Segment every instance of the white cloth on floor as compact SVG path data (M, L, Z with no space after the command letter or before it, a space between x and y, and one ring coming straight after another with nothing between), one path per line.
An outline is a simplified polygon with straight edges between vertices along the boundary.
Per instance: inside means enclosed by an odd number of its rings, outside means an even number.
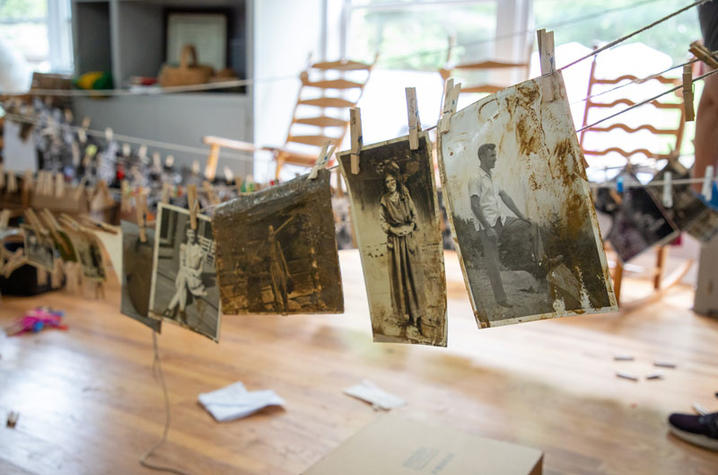
M380 409L387 410L405 405L406 401L398 397L383 390L370 381L364 380L359 384L351 387L344 390L344 393L351 396L365 401L371 404L376 409Z
M211 415L219 422L228 421L245 417L258 411L267 406L284 406L285 401L272 390L247 391L245 387L240 381L215 391L199 394L198 400Z

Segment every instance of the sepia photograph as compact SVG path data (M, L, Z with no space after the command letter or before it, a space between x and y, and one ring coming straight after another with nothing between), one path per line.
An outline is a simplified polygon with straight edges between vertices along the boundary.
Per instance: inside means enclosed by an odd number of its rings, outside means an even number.
M408 136L361 148L358 174L352 174L350 152L343 152L338 156L351 199L352 220L360 252L371 316L374 341L418 343L439 346L447 346L446 315L446 285L444 271L442 239L430 142L426 133L421 133L418 150L410 150Z
M223 309L226 314L268 313L277 314L322 313L342 313L344 309L341 276L339 268L328 171L320 170L316 179L311 180L303 176L252 194L242 195L217 207L212 222L217 248L217 270Z
M561 73L554 73L510 87L476 102L451 115L448 132L439 135L441 178L462 267L478 325L482 328L569 315L616 310L616 302L600 237L597 218L583 164L583 156L577 141Z
M215 266L215 243L212 233L212 224L209 216L197 215L197 228L192 230L189 210L175 206L159 203L155 233L150 301L150 317L165 319L217 341L219 337L221 313Z
M54 265L54 244L50 237L37 233L31 226L23 226L24 238L24 253L27 258L28 263L34 266L52 272Z
M122 220L121 224L122 238L122 264L121 313L147 326L156 332L161 333L161 320L149 317L149 312L154 246L154 228L146 228L146 239L144 243L140 238L139 228L137 224Z
M692 190L690 184L679 184L673 183L671 187L672 207L663 207L663 211L679 230L687 233L701 242L709 242L718 232L718 210L713 209L703 202L699 194ZM665 167L655 175L651 182L665 181L666 173L670 172L673 180L678 180L691 178L690 170L676 160L669 160ZM654 199L660 203L662 199L663 186L653 186L648 188Z
M627 262L643 252L654 246L667 243L679 236L680 232L669 216L647 188L640 185L639 181L632 175L626 174L624 178L624 191L620 195L618 207L612 216L611 227L606 237L622 262Z
M90 232L86 232L76 229L71 230L66 228L65 232L71 241L83 272L84 277L94 281L106 281L106 271L103 260L100 245L95 238Z

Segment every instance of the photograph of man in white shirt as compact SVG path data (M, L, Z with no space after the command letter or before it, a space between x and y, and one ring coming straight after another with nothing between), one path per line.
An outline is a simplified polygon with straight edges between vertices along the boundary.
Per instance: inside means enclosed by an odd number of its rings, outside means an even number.
M478 150L478 157L480 165L477 175L468 182L468 190L474 217L473 224L478 232L486 264L486 268L493 292L497 304L505 308L512 308L512 304L508 302L501 278L499 256L499 245L505 227L515 220L529 221L518 209L510 196L496 185L492 178L492 171L495 166L497 158L496 144L491 143L481 144ZM515 216L508 216L503 212L502 201Z

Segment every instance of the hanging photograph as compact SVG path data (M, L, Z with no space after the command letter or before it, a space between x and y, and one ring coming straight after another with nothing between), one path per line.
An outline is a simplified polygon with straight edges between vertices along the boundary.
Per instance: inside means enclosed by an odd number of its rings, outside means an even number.
M106 275L102 257L102 252L99 243L90 232L85 232L79 229L71 229L65 226L64 232L71 242L78 260L81 266L84 277L94 281L105 281Z
M451 115L448 132L440 135L440 167L443 187L465 278L478 324L481 328L590 312L613 311L617 309L590 191L583 164L583 157L576 136L561 74L555 73L510 87L475 103Z
M709 242L718 232L718 211L711 208L701 200L700 195L693 191L689 184L679 184L673 183L671 187L672 207L663 207L663 211L669 220L673 222L678 229L703 242ZM666 176L666 172L670 172L673 180L691 179L689 170L676 160L669 160L665 167L655 175L651 182L664 181ZM654 199L660 203L662 199L663 189L662 185L647 187Z
M154 246L154 229L146 228L146 239L144 243L140 238L139 227L133 222L121 221L122 237L122 262L121 313L149 327L156 332L161 333L161 320L149 317L149 312Z
M197 215L197 228L192 230L189 210L160 203L158 209L153 257L152 280L150 299L150 317L163 318L215 340L219 341L220 317L219 295L215 267L215 244L212 234L212 225L209 216Z
M337 251L328 171L322 169L314 181L302 176L290 181L255 193L240 196L217 207L212 221L217 248L217 270L223 309L228 314L265 313L295 314L300 313L343 313L343 297Z
M622 262L626 262L654 246L665 244L676 238L681 233L665 212L658 202L651 194L633 175L624 174L624 191L620 195L618 208L612 217L612 224L607 236L608 240Z
M24 238L24 252L27 259L28 263L43 270L52 271L54 266L54 244L49 237L36 232L31 226L23 226Z
M420 137L418 150L410 150L408 136L361 148L358 174L352 174L350 152L342 152L339 157L344 177L348 185L351 201L352 220L360 252L371 316L374 341L419 343L446 347L447 340L446 319L446 286L444 272L442 239L431 151L432 147L427 134L423 133Z

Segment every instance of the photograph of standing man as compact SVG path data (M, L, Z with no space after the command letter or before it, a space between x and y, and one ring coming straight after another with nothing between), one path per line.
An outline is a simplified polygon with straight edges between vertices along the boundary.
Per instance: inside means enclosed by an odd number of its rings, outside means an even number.
M478 232L484 255L488 275L496 302L500 306L511 309L512 305L507 300L500 272L499 247L505 227L517 219L529 223L528 219L519 211L511 197L494 183L492 176L492 171L495 166L497 158L496 144L491 143L481 144L478 150L478 157L480 165L477 175L469 181L468 188L474 219L474 225ZM502 201L516 217L507 216L502 212Z

